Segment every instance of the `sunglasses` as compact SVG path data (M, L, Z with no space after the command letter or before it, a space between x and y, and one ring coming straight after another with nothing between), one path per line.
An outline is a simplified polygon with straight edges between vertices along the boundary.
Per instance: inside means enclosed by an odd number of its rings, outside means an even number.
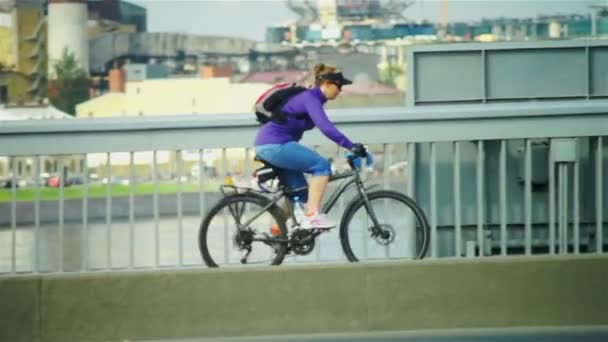
M336 86L340 92L342 89L342 87L343 85L336 82L330 82L333 83L335 86L336 84Z

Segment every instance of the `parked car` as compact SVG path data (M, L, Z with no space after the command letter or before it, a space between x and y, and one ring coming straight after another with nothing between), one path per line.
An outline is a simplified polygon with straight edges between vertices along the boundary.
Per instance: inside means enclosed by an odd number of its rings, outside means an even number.
M12 188L12 180L10 177L9 179L1 180L0 182L0 186L1 188L10 189ZM21 183L18 179L15 184L15 187L18 188L20 187L20 183Z
M76 176L72 176L74 177L68 177L64 182L64 187L68 187L73 185L82 184L84 183L82 177ZM52 175L47 178L46 182L46 186L49 187L58 188L60 185L60 179L58 175Z

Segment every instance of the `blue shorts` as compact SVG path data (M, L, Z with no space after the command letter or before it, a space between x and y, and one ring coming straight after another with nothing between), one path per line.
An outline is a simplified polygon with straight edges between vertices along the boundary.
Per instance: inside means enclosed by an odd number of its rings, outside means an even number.
M307 184L304 174L305 172L314 176L327 176L331 174L331 166L328 160L312 150L296 142L288 142L284 144L268 144L255 146L256 154L260 157L278 168L278 173L279 179L282 184L291 188L297 188L306 186ZM303 191L297 195L304 201L307 201L307 191Z

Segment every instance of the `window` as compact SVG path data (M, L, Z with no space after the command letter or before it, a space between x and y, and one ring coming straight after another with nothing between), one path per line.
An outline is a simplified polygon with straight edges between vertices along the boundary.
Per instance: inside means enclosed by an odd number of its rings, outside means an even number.
M7 86L0 86L0 103L7 103L8 101L8 90Z

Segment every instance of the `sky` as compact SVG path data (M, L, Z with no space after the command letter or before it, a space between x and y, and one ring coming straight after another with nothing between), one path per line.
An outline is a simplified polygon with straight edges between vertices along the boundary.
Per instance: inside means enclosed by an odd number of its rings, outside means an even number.
M153 32L174 32L194 34L244 37L260 41L264 40L266 27L296 19L297 15L287 8L284 0L128 0L131 2L146 7L148 11L148 31ZM448 21L474 21L483 18L514 17L535 17L539 14L586 14L590 12L589 6L595 4L608 4L608 0L452 0L448 0ZM425 19L434 22L438 21L440 10L440 0L415 0L413 5L403 13L408 19L415 20Z

